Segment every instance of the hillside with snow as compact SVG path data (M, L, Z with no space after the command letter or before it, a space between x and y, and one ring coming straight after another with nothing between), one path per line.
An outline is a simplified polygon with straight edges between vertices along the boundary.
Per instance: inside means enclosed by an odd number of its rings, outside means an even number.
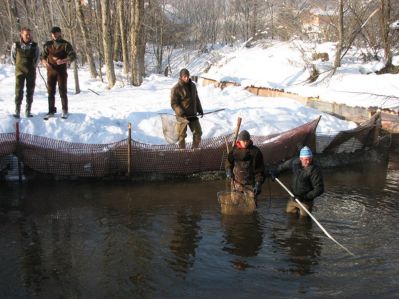
M343 66L332 75L331 70L334 53L334 45L330 43L313 45L298 41L288 42L268 41L264 40L247 47L243 44L232 46L212 46L206 52L175 50L171 58L172 77L167 77L157 74L148 74L140 88L130 86L126 77L121 74L121 67L116 67L118 82L111 90L107 89L107 84L97 79L91 79L87 70L83 67L79 69L81 94L74 94L73 70L69 70L68 85L70 116L66 121L58 117L45 121L41 118L47 113L46 71L41 67L36 80L36 89L32 108L33 118L22 117L19 121L21 132L73 142L86 143L109 143L126 139L128 122L132 123L134 140L152 144L166 144L163 134L160 113L173 113L170 104L170 90L177 81L179 70L184 67L188 68L191 74L214 79L232 81L240 83L242 87L232 87L221 90L210 86L198 86L199 95L205 112L220 109L226 110L207 115L201 119L204 139L233 132L237 117L243 117L242 128L255 135L266 135L286 131L323 115L318 128L318 133L335 135L338 131L354 128L357 124L338 119L285 98L266 98L253 95L245 91L243 87L251 85L276 88L308 96L318 96L323 99L360 106L398 107L398 99L389 96L399 94L399 75L377 75L373 72L381 68L382 63L377 61L361 62L361 50L352 50L343 61ZM4 63L0 68L0 133L15 132L15 120L11 115L14 111L14 67ZM312 63L319 70L320 76L315 82L309 83L309 67ZM329 61L311 61L313 52L325 52L329 54ZM60 111L60 100L57 93L56 105ZM399 56L394 56L394 63L399 64ZM151 57L147 57L148 66L151 66Z

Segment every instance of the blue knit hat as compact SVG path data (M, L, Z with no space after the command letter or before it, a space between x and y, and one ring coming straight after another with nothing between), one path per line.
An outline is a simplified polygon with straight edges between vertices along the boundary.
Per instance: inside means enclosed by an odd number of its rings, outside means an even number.
M300 158L308 157L312 157L313 155L311 150L308 146L304 146L300 151Z

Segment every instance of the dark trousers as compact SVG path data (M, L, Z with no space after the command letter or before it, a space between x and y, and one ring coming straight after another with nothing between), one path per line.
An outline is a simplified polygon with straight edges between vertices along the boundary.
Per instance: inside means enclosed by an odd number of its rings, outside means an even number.
M25 84L26 82L26 110L30 110L33 100L33 96L35 88L36 72L37 71L31 71L33 72L25 73L17 73L16 75L15 94L15 98L16 112L19 113L21 104L23 99L23 92Z
M63 111L68 112L68 108L67 85L67 79L68 75L66 69L56 69L50 66L47 70L47 79L48 97L49 113L56 113L55 101L56 85L58 82L58 87L61 100L62 108Z

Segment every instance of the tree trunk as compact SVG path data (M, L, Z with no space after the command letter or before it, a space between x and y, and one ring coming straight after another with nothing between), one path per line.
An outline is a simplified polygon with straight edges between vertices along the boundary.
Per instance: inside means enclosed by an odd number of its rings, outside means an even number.
M253 16L251 22L251 33L253 37L255 37L257 29L257 23L258 15L257 17L258 9L258 5L257 0L253 0L253 6L252 10L253 12Z
M10 33L11 41L13 41L14 40L16 35L15 33L18 33L20 30L20 19L18 13L16 0L9 0L7 1L8 5L7 7L8 11L8 15L11 28Z
M116 79L114 70L112 50L112 43L110 23L110 5L109 0L101 0L102 27L102 31L103 33L102 37L104 52L104 61L106 68L106 74L108 82L108 87L111 88L115 85Z
M385 67L391 67L392 65L391 39L390 33L390 29L389 24L390 26L391 5L391 1L389 0L380 0L380 10L381 16L380 23L382 40L384 53L384 57Z
M75 94L79 94L81 92L80 87L78 71L77 60L76 60L71 63L73 70L74 77L75 89ZM72 31L71 29L67 30L69 31L70 41L73 46L75 45L73 36Z
M133 0L131 10L132 16L131 21L132 19L131 42L132 51L131 66L132 64L131 70L132 74L131 79L131 84L135 86L140 86L143 80L144 68L143 48L144 36L143 24L144 12L144 0ZM144 45L145 48L145 42Z
M76 12L80 27L82 34L84 46L84 50L89 68L90 74L92 78L96 78L98 75L95 65L93 57L92 52L93 49L90 41L88 32L81 3L81 1L79 0L75 0Z
M116 61L120 61L122 60L121 53L121 37L119 25L119 21L117 19L116 21L112 27L113 32L112 37L113 35L113 60Z
M74 76L75 86L75 94L79 94L81 92L80 87L78 72L77 60L76 62L76 59L72 64Z
M336 49L336 54L334 63L334 67L336 68L341 66L341 57L343 49L344 43L344 28L343 9L343 0L339 0L339 8L338 33L338 43Z
M128 56L127 39L126 31L124 20L124 6L123 1L118 1L117 4L118 19L121 38L122 51L123 63L123 74L128 74L129 70L129 60Z
M97 46L99 65L99 73L101 82L104 82L102 69L103 67L103 49L101 40L102 34L101 26L100 21L102 17L101 10L101 4L100 0L95 0L95 6L96 8L93 13L94 13L94 19L96 23ZM88 0L89 4L90 4L91 0ZM90 7L94 7L91 4Z

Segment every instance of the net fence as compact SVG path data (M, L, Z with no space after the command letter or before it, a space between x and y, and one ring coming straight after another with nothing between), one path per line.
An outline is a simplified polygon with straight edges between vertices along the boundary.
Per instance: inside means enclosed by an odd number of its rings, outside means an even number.
M129 155L129 139L109 144L92 144L72 143L24 133L2 133L0 137L0 161L11 154L18 157L25 167L40 173L66 176L89 177L104 177L114 175L127 175L130 168L132 175L147 173L173 174L186 175L199 172L223 170L225 160L227 156L226 145L226 139L230 145L233 139L233 134L211 138L203 139L199 149L191 149L191 144L187 144L188 149L180 150L176 144L156 145L141 143L132 139L130 144L131 150ZM319 118L284 133L265 136L252 136L253 143L259 147L263 154L266 166L292 158L302 146L307 145L319 153L353 152L359 149L372 145L374 136L378 135L379 127L376 123L375 118L353 130L340 132L334 136L328 135L316 135L316 130Z

